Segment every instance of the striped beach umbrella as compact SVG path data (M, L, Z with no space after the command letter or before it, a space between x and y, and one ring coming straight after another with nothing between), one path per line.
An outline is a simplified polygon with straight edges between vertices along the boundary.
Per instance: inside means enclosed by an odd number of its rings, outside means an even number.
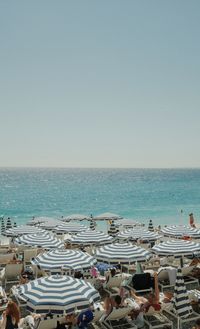
M5 230L5 224L3 216L1 219L1 234L3 234Z
M122 226L124 228L132 228L136 226L140 226L143 225L139 222L133 219L119 219L116 223L117 226Z
M60 269L69 269L74 271L77 270L77 271L89 269L97 263L96 259L92 256L84 252L76 250L68 249L60 250L62 249L55 249L38 255L33 261L32 259L32 264L39 265L43 270L47 270L51 272L57 272L62 270Z
M99 301L100 299L99 293L93 288L91 284L83 280L75 279L71 277L67 276L53 275L54 276L45 277L31 281L29 283L22 285L15 290L15 294L20 298L27 301L27 306L28 310L33 311L37 313L46 314L50 313L55 314L67 314L72 313L76 310L80 310L87 309L90 305L92 303Z
M45 231L37 227L31 227L27 225L20 225L22 226L15 227L8 229L5 230L4 235L12 237L15 237L20 236L25 234L38 233L44 233Z
M119 215L107 212L108 213L104 213L94 217L95 220L115 220L122 219L123 217Z
M54 228L53 231L57 233L76 233L85 231L88 228L85 226L80 224L67 222L65 224L64 222Z
M117 236L117 238L124 240L131 240L135 241L139 240L148 241L155 241L157 240L162 236L155 232L151 232L147 230L140 228L134 228L132 229L128 229L120 232Z
M6 226L6 230L9 229L13 228L12 227L12 225L10 217L7 218Z
M200 251L200 243L197 243L193 241L175 240L171 240L157 244L153 246L152 251L159 255L160 256L171 256L173 255L178 257L187 256L194 256L194 255L199 253Z
M95 223L93 219L91 219L90 222L89 229L94 231L95 229Z
M150 231L154 231L153 223L151 219L150 219L148 227L149 232Z
M109 231L108 229L108 234L112 236L116 236L116 235L118 231L115 223L114 220L112 220L110 226Z
M174 290L173 306L174 310L178 317L183 318L188 317L192 311L192 307L191 307L189 299L187 290L186 289L182 273L181 268L178 268L177 273L177 275Z
M51 234L44 232L46 233L27 234L21 236L15 239L15 243L21 245L25 245L38 247L46 249L57 248L64 248L64 242L59 239L58 239Z
M109 243L113 242L113 237L103 232L94 230L96 231L94 231L89 229L85 231L71 237L70 237L67 239L65 241L71 244L92 245L95 245Z
M72 215L64 216L60 219L63 221L67 221L66 222L73 220L72 221L76 220L74 221L79 221L86 220L90 219L90 217L86 215L80 214L70 214Z
M15 223L14 221L13 227L17 227L16 221Z
M100 261L111 264L132 264L138 261L145 261L149 259L151 255L151 253L147 250L143 248L134 245L130 243L112 243L114 244L107 245L96 249L96 251L94 255L97 260Z
M165 235L163 236L174 237L181 238L185 236L188 236L195 239L196 238L200 238L200 231L199 229L184 225L171 225L173 226L168 226L161 229L161 232Z

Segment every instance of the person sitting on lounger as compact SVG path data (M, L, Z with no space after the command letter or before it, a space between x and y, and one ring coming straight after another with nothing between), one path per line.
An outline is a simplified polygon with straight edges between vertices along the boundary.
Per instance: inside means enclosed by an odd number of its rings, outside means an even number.
M110 314L110 313L114 308L117 309L123 306L122 299L120 295L115 295L117 296L110 297L106 297L104 303L104 308L106 312L106 314Z

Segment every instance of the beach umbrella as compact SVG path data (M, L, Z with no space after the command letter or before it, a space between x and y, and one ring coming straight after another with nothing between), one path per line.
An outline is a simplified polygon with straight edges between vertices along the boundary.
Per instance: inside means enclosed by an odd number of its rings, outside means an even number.
M124 240L127 239L135 241L139 240L148 241L155 241L157 240L162 236L155 232L151 232L147 230L140 228L131 228L133 229L129 229L119 232L119 235L118 233L117 238Z
M153 223L151 219L150 219L148 227L149 232L150 231L154 231Z
M76 233L85 231L88 228L85 226L80 224L67 222L64 223L64 222L54 228L53 231L57 233Z
M108 245L97 248L94 255L97 260L111 264L132 264L138 261L145 261L149 259L151 255L151 253L147 250L143 248L133 245L130 243L113 243Z
M12 237L15 237L20 236L24 234L35 233L44 233L45 231L37 227L31 227L27 225L20 225L22 226L15 227L9 228L11 229L6 229L4 233L4 235Z
M10 217L8 217L6 224L6 230L12 228L12 225Z
M87 309L91 304L100 300L100 296L96 289L89 283L79 279L75 279L69 276L52 275L48 277L43 277L39 279L34 280L15 289L15 294L20 298L26 301L28 310L38 313L45 314L51 313L54 314L67 314L72 313L76 310L80 310Z
M115 220L122 219L123 217L119 215L107 212L108 213L104 213L94 217L95 220Z
M33 246L46 249L57 248L64 248L64 242L59 239L58 239L51 234L44 232L46 233L27 234L21 236L15 239L15 243L20 245L24 245Z
M186 256L194 256L194 255L199 253L200 251L200 243L197 243L193 241L177 240L171 240L157 244L153 246L152 251L159 255L160 256L175 256L179 257Z
M116 226L122 226L124 228L131 228L137 226L141 226L143 225L139 222L133 219L120 219L116 222Z
M73 220L77 221L88 220L90 217L86 215L80 214L71 214L73 215L66 216L61 218L62 221L69 221Z
M181 268L178 268L177 273L177 275L174 289L173 308L178 317L183 318L188 317L192 311L192 307L191 307L189 299L187 290L186 289L182 273Z
M14 221L13 227L17 227L16 221L15 223Z
M113 240L114 238L103 232L99 231L87 229L86 231L79 233L78 234L68 238L65 241L71 244L90 245L95 245L109 243L113 242Z
M60 269L69 269L75 271L79 271L89 269L97 263L96 259L92 256L84 252L78 250L66 249L63 250L59 249L56 249L40 254L34 259L32 260L32 264L39 265L43 270L47 270L51 272L57 272L62 270Z
M42 227L46 229L50 229L62 223L61 220L55 219L57 218L49 217L42 216L38 217L34 217L26 224L29 225L33 226L36 225Z
M1 219L1 233L3 234L5 230L5 224L3 216Z
M195 239L196 238L200 238L200 231L199 229L184 225L171 225L173 226L168 226L161 229L161 233L162 232L164 236L173 237L181 238L185 236L188 236Z
M116 235L118 231L116 226L114 220L112 220L110 226L108 233L108 234L112 236L116 236Z
M95 224L94 219L93 221L91 218L90 223L89 229L94 231L95 229Z

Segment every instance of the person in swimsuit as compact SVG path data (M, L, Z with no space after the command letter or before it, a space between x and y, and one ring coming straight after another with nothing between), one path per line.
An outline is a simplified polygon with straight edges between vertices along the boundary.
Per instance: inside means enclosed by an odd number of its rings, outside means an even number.
M20 319L20 312L18 307L17 304L12 301L9 301L7 305L6 310L3 312L2 319L0 322L0 329L13 329L18 328L18 326Z

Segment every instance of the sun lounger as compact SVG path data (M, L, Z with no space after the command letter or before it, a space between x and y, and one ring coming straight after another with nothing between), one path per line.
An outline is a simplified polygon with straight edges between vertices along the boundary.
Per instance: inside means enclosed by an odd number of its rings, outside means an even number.
M173 323L161 312L163 311L155 311L155 309L151 306L148 311L144 315L144 321L146 326L150 329L154 329L166 327L171 328L173 328Z
M129 320L129 318L127 317L130 313L132 309L132 307L121 307L123 308L113 309L111 312L111 313L102 320L101 319L100 324L103 328L108 329L116 329L120 328L121 329L125 329L132 328L137 329L137 328L133 321Z
M26 264L30 264L33 257L34 258L37 256L38 250L39 249L35 248L31 249L33 248L24 250L23 260L24 262L24 267Z
M12 258L14 258L16 254L14 253L8 253L4 254L1 254L0 257L0 264L5 264L10 263L8 262L14 259Z
M5 269L3 269L4 272L2 276L2 282L4 282L5 288L8 283L14 283L19 282L19 278L21 274L23 268L23 264L6 264Z
M195 323L198 318L199 320L199 313L192 311L188 317L184 318L179 317L172 311L174 310L163 310L164 316L165 314L167 318L174 323L174 327L182 329L184 324L188 324L189 326L187 327L191 328Z
M121 286L122 281L123 279L122 275L116 275L112 277L110 275L108 280L106 283L105 282L103 287L110 295L117 294L119 289Z

